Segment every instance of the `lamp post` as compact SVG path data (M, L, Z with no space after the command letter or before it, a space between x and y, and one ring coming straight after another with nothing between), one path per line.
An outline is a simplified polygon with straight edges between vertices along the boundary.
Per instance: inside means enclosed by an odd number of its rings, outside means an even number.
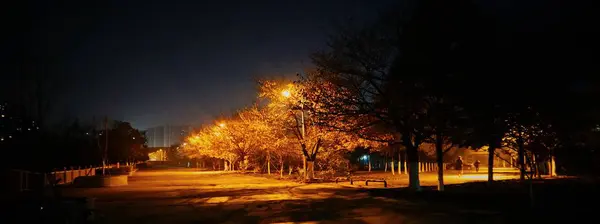
M303 98L301 98L300 101L301 122L301 135L302 141L305 141L305 126L304 109L304 105ZM306 156L303 156L303 169L305 178L306 180L307 172L306 165L307 163ZM286 98L290 98L291 97L291 93L290 90L283 90L281 94L282 94L282 96Z
M304 112L304 104L301 99L300 107L301 115L301 123L302 121L301 130L301 135L304 140L305 135ZM282 95L286 98L292 97L291 96L291 92L288 90L284 90L283 92L282 90Z

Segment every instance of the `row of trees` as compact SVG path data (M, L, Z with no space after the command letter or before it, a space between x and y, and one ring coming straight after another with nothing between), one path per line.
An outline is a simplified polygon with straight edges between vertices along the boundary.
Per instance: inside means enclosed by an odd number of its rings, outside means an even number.
M226 168L234 170L236 166L241 170L256 169L265 170L270 174L272 168L278 169L281 176L287 164L290 174L294 166L302 162L302 169L298 170L308 179L314 178L316 156L324 156L328 158L326 163L316 163L321 170L341 170L350 166L344 158L344 150L352 150L358 146L369 147L377 146L377 142L361 139L358 135L338 131L318 124L317 114L312 110L314 103L305 99L306 95L303 84L283 81L268 80L260 82L259 102L254 106L241 110L230 118L223 118L215 122L216 124L204 128L187 139L186 143L182 145L182 153L187 156L199 158L206 157L224 159Z
M556 60L529 50L527 44L537 44L526 40L510 40L516 42L508 45L496 42L503 31L497 22L484 15L469 1L422 1L414 6L408 17L396 11L381 17L379 21L362 27L342 25L337 34L332 36L328 49L311 55L317 71L307 73L304 82L313 87L309 95L320 103L318 115L322 124L346 132L356 132L357 127L379 136L382 129L394 136L392 141L401 145L407 151L411 188L419 189L418 168L418 150L423 143L434 144L438 162L441 168L446 147L454 145L476 148L486 146L489 152L489 166L493 166L495 152L499 149L512 149L518 153L518 166L521 171L521 179L534 172L526 172L526 166L535 171L536 162L547 161L556 149L583 142L573 139L582 133L589 133L599 121L590 116L597 107L589 104L598 95L573 86L574 83L590 81L585 74L562 74L541 80L537 74L554 69L544 63ZM440 169L440 190L443 186L443 176ZM493 181L493 169L489 169L489 180ZM526 58L514 53L526 53Z
M281 159L298 155L305 160L310 174L320 150L333 152L337 148L349 149L361 145L375 149L402 150L406 152L409 172L409 186L414 189L420 189L418 172L419 150L426 144L434 146L438 165L443 168L443 157L449 148L458 146L489 150L489 181L493 180L494 157L498 150L511 150L515 152L522 180L536 173L536 164L551 160L553 156L569 150L598 147L591 140L598 136L597 106L593 103L597 96L592 79L580 70L569 69L570 47L558 44L561 37L554 44L551 53L538 39L524 38L514 35L518 28L483 13L468 0L439 1L431 0L403 6L404 11L395 10L382 16L372 24L342 24L328 42L328 48L312 55L313 68L301 75L298 81L283 87L275 81L261 82L260 97L269 100L242 111L220 125L206 128L192 138L187 151L206 156L217 157L233 162L257 152L265 153L269 165L272 154ZM561 35L556 29L529 35L546 39ZM443 191L443 169L439 169L439 189Z

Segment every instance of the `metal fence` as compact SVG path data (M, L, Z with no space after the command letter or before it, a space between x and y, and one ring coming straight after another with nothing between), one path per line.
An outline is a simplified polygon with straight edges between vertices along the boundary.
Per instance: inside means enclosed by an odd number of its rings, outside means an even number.
M8 171L8 187L10 191L22 191L43 189L45 187L54 183L61 185L70 184L78 177L85 176L95 176L97 171L101 172L103 167L90 167L78 168L73 168L69 169L65 168L51 172L46 173L40 172L34 172L25 170L13 169ZM104 167L106 169L117 168L121 167L118 163L110 165ZM128 164L124 166L132 166L136 164Z

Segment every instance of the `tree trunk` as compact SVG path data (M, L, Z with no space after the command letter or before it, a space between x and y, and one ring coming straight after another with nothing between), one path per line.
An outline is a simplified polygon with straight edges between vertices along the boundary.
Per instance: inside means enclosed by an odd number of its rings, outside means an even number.
M493 183L493 174L494 158L495 150L496 146L494 144L490 144L490 145L488 148L488 182L489 184Z
M387 172L388 166L387 159L386 157L386 161L383 163L385 163L384 168L384 172Z
M369 154L368 161L368 172L371 172L372 167L371 158Z
M535 156L536 155L532 155L531 158L532 161L531 162L532 166L531 164L532 171L531 169L532 175L532 179L533 177L537 178L541 178L540 169L538 161Z
M401 154L399 151L398 158L398 165L397 163L398 167L398 173L399 175L402 174L402 164L401 166L402 162Z
M550 160L549 167L549 173L550 177L552 177L556 176L556 170L555 157L553 156L552 155Z
M405 150L404 152L404 160L402 161L403 167L402 165L403 169L404 174L408 174L407 158L407 154Z
M283 161L284 160L280 159L280 178L283 178L283 174L284 166Z
M271 175L270 166L271 166L270 161L270 155L268 151L267 152L267 171L269 176Z
M525 158L524 141L520 135L517 139L518 149L518 160L520 172L520 181L524 181L525 179L525 172L526 174L525 165Z
M224 169L222 170L227 171L228 169L228 164L226 163L229 163L225 160L223 160L224 164L223 162L224 166Z
M442 167L443 165L443 139L442 137L439 133L437 136L436 134L436 146L435 144L436 150L436 159L438 167ZM444 173L443 169L438 169L438 191L444 191Z
M413 190L419 191L421 190L420 186L419 173L419 162L418 149L412 145L412 143L408 137L408 141L403 141L408 144L405 144L407 152L408 171L409 177L409 188Z
M303 156L303 171L304 179L307 179L307 161L305 156Z
M394 161L392 158L391 163L391 169L392 175L395 175Z
M314 178L314 161L306 161L307 168L306 170L306 174L307 180L313 180Z

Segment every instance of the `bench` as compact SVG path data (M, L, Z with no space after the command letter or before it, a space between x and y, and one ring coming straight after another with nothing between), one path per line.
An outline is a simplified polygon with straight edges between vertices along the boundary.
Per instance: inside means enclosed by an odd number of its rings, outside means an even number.
M347 171L344 173L344 177L337 177L335 180L336 185L340 180L345 180L350 181L350 184L353 185L353 181L354 182L352 177L354 173L353 171Z
M335 179L335 183L337 184L340 180L345 180L350 181L350 184L353 185L353 179L350 177L339 177Z
M368 186L368 183L371 182L382 182L384 183L384 187L387 188L387 181L384 179L369 179L365 181L365 185Z

